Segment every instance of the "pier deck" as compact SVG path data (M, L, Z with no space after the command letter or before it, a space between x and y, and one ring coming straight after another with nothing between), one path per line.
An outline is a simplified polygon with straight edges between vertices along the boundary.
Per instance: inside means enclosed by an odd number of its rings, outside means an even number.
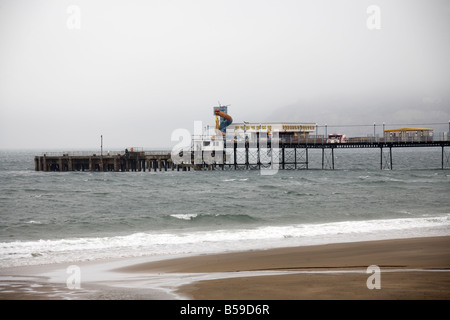
M407 148L438 147L442 148L441 161L441 168L446 170L449 166L450 157L444 148L450 146L450 139L442 141L364 141L340 143L322 143L315 141L302 142L298 141L281 141L275 145L270 143L260 144L258 140L254 143L228 142L222 150L197 152L191 152L187 157L187 161L181 162L177 159L173 159L170 151L109 152L105 155L74 153L46 154L35 157L35 171L54 171L58 172L73 171L111 171L115 172L144 171L190 170L230 169L258 169L270 167L276 162L277 169L309 169L308 149L322 149L322 169L335 169L334 162L334 149L351 148L380 148L380 169L393 169L392 148Z
M186 165L176 165L172 162L170 152L161 151L163 152L131 152L109 153L105 155L72 153L52 154L46 154L39 156L35 156L35 171L42 171L113 171L117 172L134 171L144 171L148 170L159 171L171 169L186 170Z

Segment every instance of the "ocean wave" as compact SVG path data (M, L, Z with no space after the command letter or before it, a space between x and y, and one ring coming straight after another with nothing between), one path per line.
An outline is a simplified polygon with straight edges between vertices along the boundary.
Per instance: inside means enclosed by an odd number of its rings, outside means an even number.
M182 220L191 220L199 215L197 214L174 214L170 215L171 217Z
M175 218L180 220L191 221L210 221L214 222L227 221L237 221L242 222L249 221L253 221L258 220L248 215L244 214L205 214L171 214L170 217Z
M4 267L93 260L105 258L136 257L154 255L167 255L192 253L199 254L206 252L220 252L231 250L263 249L275 246L283 246L304 245L310 243L314 239L319 242L332 242L341 237L348 241L352 239L363 240L369 235L377 234L395 237L403 237L419 236L426 231L434 235L450 235L450 215L414 218L335 222L316 224L305 224L277 226L263 226L255 228L222 229L203 231L153 232L141 232L123 236L78 238L51 240L0 242L0 266ZM184 219L188 216L180 217L176 219Z
M25 223L27 224L42 224L42 222L40 221L30 220Z

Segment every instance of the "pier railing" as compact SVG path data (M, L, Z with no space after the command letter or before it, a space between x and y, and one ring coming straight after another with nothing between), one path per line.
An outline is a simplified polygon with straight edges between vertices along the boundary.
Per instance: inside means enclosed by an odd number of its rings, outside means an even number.
M154 151L146 151L144 152L146 156L160 155L163 156L161 155L166 155L171 153L171 150L158 150Z
M40 155L44 156L55 157L61 156L72 157L78 157L99 156L106 156L104 157L119 155L121 156L126 154L127 152L135 152L142 153L147 156L158 155L166 155L170 153L170 150L154 150L146 151L142 148L136 150L133 147L133 151L130 151L130 149L125 149L118 151L104 151L102 152L98 150L84 151L60 151L44 152Z
M278 138L278 143L290 145L299 145L303 144L308 145L317 145L346 143L361 144L397 143L433 143L446 142L450 141L450 139L445 131L444 133L439 133L432 136L408 136L400 137L396 136L382 137L378 136L354 137L350 137L340 142L336 142L336 139L328 139L323 135L313 135L294 137L282 137ZM270 143L276 140L268 138L250 138L246 139L241 137L239 138L227 138L224 145L229 146L235 144L242 145L246 143L252 144L254 145L259 142L261 144ZM202 140L209 140L211 137L204 136Z
M61 156L78 157L96 156L100 156L102 155L101 151L95 150L91 150L93 151L60 151L44 152L40 155L45 156L51 157ZM120 154L121 155L125 153L124 149L121 151L113 151L103 152L103 156L110 155L116 155Z

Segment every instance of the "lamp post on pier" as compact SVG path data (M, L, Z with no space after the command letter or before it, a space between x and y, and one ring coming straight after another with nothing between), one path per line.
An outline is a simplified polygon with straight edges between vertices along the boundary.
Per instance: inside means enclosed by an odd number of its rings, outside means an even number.
M376 141L376 124L374 121L374 130L373 139L375 143Z

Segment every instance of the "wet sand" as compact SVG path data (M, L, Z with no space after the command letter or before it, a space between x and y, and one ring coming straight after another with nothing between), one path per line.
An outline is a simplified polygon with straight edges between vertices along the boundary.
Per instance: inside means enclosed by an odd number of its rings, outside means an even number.
M66 288L67 266L51 266L51 272L44 266L19 269L11 273L13 277L8 281L8 271L0 272L3 279L0 288L0 299L115 299L119 300L140 299L164 300L171 299L216 300L242 300L359 299L433 299L450 300L450 237L428 237L420 238L343 243L285 248L255 251L195 256L167 260L151 261L147 259L127 259L117 262L109 261L80 264L83 276L82 289L73 291ZM380 273L367 273L367 268L372 265L379 266ZM370 276L370 284L378 284L381 289L369 289L367 285ZM24 275L29 278L22 279L17 275Z
M236 276L230 278L200 281L181 286L177 291L191 299L252 300L267 299L271 300L326 299L450 299L450 237L422 238L373 241L298 247L202 256L161 261L153 263L145 263L122 268L121 272L221 273L225 272ZM369 289L367 285L368 278L372 276L371 284L376 284L375 273L367 273L367 267L376 264L380 269L378 282L380 289ZM240 276L240 273L267 271L283 271L282 275L254 276Z

